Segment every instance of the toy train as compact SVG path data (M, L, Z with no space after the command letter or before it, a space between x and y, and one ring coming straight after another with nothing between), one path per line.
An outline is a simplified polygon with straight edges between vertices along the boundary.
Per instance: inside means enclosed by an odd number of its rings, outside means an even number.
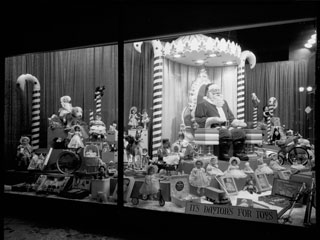
M208 186L210 187L204 187L204 196L205 196L207 201L210 201L214 203L215 204L227 205L231 205L231 203L230 199L223 190Z

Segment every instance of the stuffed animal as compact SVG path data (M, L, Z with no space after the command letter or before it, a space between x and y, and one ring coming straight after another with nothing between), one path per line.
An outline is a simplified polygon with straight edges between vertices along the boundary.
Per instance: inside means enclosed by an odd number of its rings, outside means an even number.
M72 108L71 112L66 115L66 127L69 128L70 128L75 125L83 123L81 119L82 119L83 113L83 111L81 107L72 107Z

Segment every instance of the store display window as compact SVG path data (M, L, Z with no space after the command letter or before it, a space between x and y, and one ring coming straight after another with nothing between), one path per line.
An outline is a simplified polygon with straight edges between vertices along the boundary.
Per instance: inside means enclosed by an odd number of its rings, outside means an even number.
M118 171L117 127L118 109L117 91L118 87L118 45L107 45L103 46L51 52L33 53L9 57L5 61L6 72L5 79L5 107L4 122L6 127L4 132L5 140L6 169L8 173L8 187L14 192L33 194L37 196L45 195L60 198L65 198L116 204L116 190ZM26 181L14 177L17 172L24 173Z
M126 207L217 217L302 226L308 226L316 222L315 194L315 130L314 102L316 85L315 78L315 43L308 48L302 40L301 34L306 41L313 42L316 37L316 22L298 22L289 24L263 26L256 28L246 28L224 32L206 32L128 43L124 43L124 90L126 98L124 100L124 177L133 177L135 182L130 201L123 203ZM270 57L268 50L272 51L269 43L263 48L266 34L286 30L287 45L278 47L278 54ZM274 49L277 44L275 38Z
M317 87L315 76L316 34L316 23L310 20L237 28L221 32L213 30L160 37L143 41L127 40L118 45L106 45L51 52L31 53L5 58L4 150L6 175L4 192L17 195L22 194L38 197L48 197L116 206L122 210L135 209L258 222L299 226L311 226L316 223L315 146L315 92ZM263 38L268 33L275 33L286 30L286 41L266 45ZM123 59L123 68L117 64ZM119 100L119 91L125 97Z

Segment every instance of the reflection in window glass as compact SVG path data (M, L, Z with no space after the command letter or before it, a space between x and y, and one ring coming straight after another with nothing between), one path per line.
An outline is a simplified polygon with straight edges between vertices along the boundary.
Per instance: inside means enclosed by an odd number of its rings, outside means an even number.
M315 22L302 22L299 23L239 30L226 32L188 35L174 38L130 43L124 44L124 112L125 140L124 163L124 176L135 180L130 199L124 204L127 206L147 209L275 223L283 223L301 226L315 224L314 183L314 124L315 54L316 46L306 49L300 35L305 35L306 41L315 34ZM280 42L274 45L271 32L279 34Z

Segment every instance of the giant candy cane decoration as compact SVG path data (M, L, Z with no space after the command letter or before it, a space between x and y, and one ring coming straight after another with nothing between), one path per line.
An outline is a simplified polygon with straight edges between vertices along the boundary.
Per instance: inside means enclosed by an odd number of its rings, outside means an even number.
M162 131L162 98L163 76L163 68L162 47L161 42L158 40L153 40L152 43L154 54L154 63L153 86L153 126L152 149L152 154L154 157L157 153L158 148L159 149L161 145Z
M32 101L32 118L31 131L32 135L31 140L31 146L32 144L34 150L39 148L40 127L40 84L37 78L30 74L23 74L18 77L17 81L17 85L19 86L22 91L24 91L26 81L32 81L34 85L33 84Z
M245 97L245 79L244 75L245 71L245 62L247 58L251 69L255 67L256 62L256 58L254 54L250 51L245 50L241 54L240 59L240 63L237 70L237 119L244 121L244 117Z
M157 150L161 147L162 129L162 97L163 75L163 67L162 50L162 46L160 40L154 40L150 43L152 43L154 54L154 58L153 91L153 125L152 148L152 155L155 156L157 155ZM141 53L141 46L144 42L135 42L134 47L137 51Z

